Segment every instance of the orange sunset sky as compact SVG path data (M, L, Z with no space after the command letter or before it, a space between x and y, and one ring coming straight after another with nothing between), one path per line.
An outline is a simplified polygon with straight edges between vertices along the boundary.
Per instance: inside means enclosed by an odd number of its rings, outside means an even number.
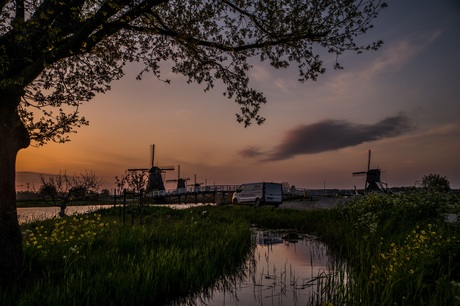
M425 174L436 173L448 177L452 188L460 188L460 41L460 3L454 0L391 1L375 22L375 28L362 38L367 42L382 39L385 43L380 50L359 55L348 53L339 58L345 69L337 71L332 68L335 58L323 57L327 71L317 82L298 83L296 68L275 71L267 65L255 62L250 74L252 87L264 92L268 100L260 114L268 119L263 125L246 128L236 122L234 114L239 111L238 105L222 95L222 87L218 86L206 94L200 84L186 84L185 78L171 73L167 65L162 68L164 78L171 78L171 84L165 84L151 76L145 76L140 82L134 79L142 66L129 65L122 80L113 83L110 93L98 96L81 107L81 112L90 122L89 126L80 128L68 144L51 143L41 147L30 147L19 152L16 166L18 190L24 190L26 183L35 184L32 173L55 174L64 171L69 174L91 171L104 178L104 188L114 188L114 177L123 174L127 168L149 167L150 145L155 144L155 165L181 165L181 176L193 178L196 174L198 183L217 184L237 184L254 181L285 181L300 188L363 188L364 178L352 177L351 172L366 170L368 149L372 150L371 167L382 168L382 179L389 187L411 186ZM166 172L166 179L177 178L177 171Z

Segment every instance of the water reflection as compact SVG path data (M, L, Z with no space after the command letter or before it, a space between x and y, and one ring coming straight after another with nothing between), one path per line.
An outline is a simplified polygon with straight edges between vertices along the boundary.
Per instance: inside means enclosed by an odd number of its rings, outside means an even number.
M26 223L34 221L43 220L55 217L58 217L60 209L59 207L22 207L17 209L18 220L20 224ZM66 214L70 216L70 215L87 213L101 209L113 207L113 205L93 205L71 206L66 207Z
M254 251L244 268L244 273L226 280L211 292L204 293L181 305L317 305L335 300L335 296L338 291L344 292L347 276L343 268L344 264L329 252L327 246L312 236L301 235L280 231L279 232L255 230L253 235L255 244Z
M34 221L43 220L58 217L60 209L59 207L21 207L17 209L18 220L20 224L26 223ZM66 215L70 216L76 214L82 214L92 212L101 209L105 209L110 208L114 206L113 204L102 204L100 205L91 205L71 206L67 206L66 211ZM185 209L193 207L209 205L210 204L197 203L199 204L172 204L164 205L160 204L151 206L166 206L175 209ZM116 206L121 207L121 203Z

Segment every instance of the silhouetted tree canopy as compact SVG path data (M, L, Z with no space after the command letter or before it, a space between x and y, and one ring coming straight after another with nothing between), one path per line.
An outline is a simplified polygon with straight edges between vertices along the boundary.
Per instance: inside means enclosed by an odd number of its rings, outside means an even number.
M421 187L427 189L431 191L445 192L449 192L451 190L450 186L450 182L446 176L442 176L438 174L429 174L424 176L423 176L421 181L420 183Z
M262 93L250 87L248 75L252 63L257 60L267 62L274 68L286 68L294 64L297 68L300 82L315 79L326 70L320 55L328 52L335 60L334 68L341 69L338 56L347 51L358 53L379 48L382 42L363 43L359 37L372 27L372 22L386 5L382 0L357 1L343 0L200 0L0 0L0 245L0 259L1 281L19 275L22 258L21 236L17 219L15 199L15 161L18 150L29 146L31 140L39 146L49 141L66 142L77 127L88 124L87 119L79 113L79 106L96 95L110 90L111 83L124 75L124 66L130 62L140 62L144 68L139 72L138 79L148 72L166 82L161 73L165 63L172 68L172 72L184 75L188 81L203 84L205 91L213 88L217 80L225 85L224 95L240 105L237 121L248 127L253 121L259 124L266 120L258 114L266 99Z
M356 44L355 39L372 27L371 22L385 4L380 1L329 1L324 0L302 1L291 0L287 1L121 1L74 0L66 1L53 0L5 1L1 2L0 46L0 88L16 87L24 90L18 110L32 138L40 144L50 140L65 141L74 128L89 123L78 111L79 105L110 89L110 83L122 77L126 62L140 62L145 65L138 77L149 71L161 80L161 67L166 61L173 64L172 71L186 76L189 82L201 82L208 91L218 80L226 85L225 95L242 106L236 120L247 126L254 120L261 123L265 120L257 113L266 100L262 93L249 87L247 73L251 66L248 59L253 58L268 62L275 68L285 68L292 64L297 65L301 82L316 78L326 70L318 53L322 48L337 57L348 50L358 53L380 47L381 41L363 45ZM341 67L337 60L335 68Z

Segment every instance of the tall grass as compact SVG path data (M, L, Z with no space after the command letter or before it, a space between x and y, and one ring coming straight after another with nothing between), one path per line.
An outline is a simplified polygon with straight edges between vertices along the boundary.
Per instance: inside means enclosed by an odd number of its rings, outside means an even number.
M26 258L26 267L23 283L9 288L1 288L0 305L140 305L144 304L161 305L190 294L211 287L220 279L235 272L249 254L251 249L249 224L240 218L229 220L212 220L207 211L176 211L166 208L149 208L144 210L143 224L127 225L123 226L113 212L109 211L88 215L37 222L24 227L24 239Z
M458 223L447 223L444 219L445 213L460 213L460 198L450 194L416 192L409 194L382 195L376 194L357 198L335 208L309 211L232 206L195 208L186 210L174 210L162 207L143 207L142 216L136 207L126 213L130 218L124 226L117 207L94 214L37 222L23 226L26 259L23 282L0 289L0 305L82 305L107 304L118 305L147 304L158 305L167 304L232 281L225 276L232 275L236 277L251 252L250 224L273 229L288 228L316 235L332 249L336 255L346 259L348 269L316 278L318 293L308 304L345 305L460 305L460 228Z
M460 199L450 194L419 192L408 194L385 195L375 194L356 200L330 212L335 215L336 222L342 225L342 234L326 237L330 245L340 246L352 266L353 284L351 288L351 302L372 305L453 305L455 298L451 282L460 279L460 234L458 224L445 223L445 213L460 213Z
M357 198L336 208L327 210L303 211L266 209L257 211L253 210L240 210L250 222L272 228L293 228L316 235L338 254L347 260L349 278L345 296L341 287L336 285L337 292L323 295L320 303L325 302L324 298L335 301L334 305L459 305L460 257L460 228L458 223L445 223L445 213L460 213L460 197L450 194L419 191L408 194L373 194ZM329 283L336 276L332 275L317 280L322 292L330 289Z

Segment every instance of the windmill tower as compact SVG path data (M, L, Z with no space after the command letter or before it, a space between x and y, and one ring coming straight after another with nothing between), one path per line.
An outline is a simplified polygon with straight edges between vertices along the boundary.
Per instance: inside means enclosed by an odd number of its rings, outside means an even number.
M163 181L162 174L169 170L174 170L174 166L167 166L159 167L154 165L154 160L155 146L156 145L152 144L150 150L150 168L132 169L128 169L128 171L140 171L144 172L148 171L148 179L146 191L147 192L162 190L166 190L165 189Z
M371 150L369 150L368 153L368 160L367 171L363 171L355 172L352 173L353 176L364 176L365 174L366 178L364 188L364 193L371 192L387 192L386 183L381 182L381 172L380 168L370 169L371 159Z
M162 173L164 173L169 170L174 170L174 166L167 166L159 167L154 165L154 160L155 146L153 143L151 146L151 166L149 170L149 178L148 182L147 189L148 192L158 190L165 190L164 184L163 182Z
M185 190L186 188L186 181L190 180L190 177L185 178L181 178L180 173L180 165L178 165L178 175L177 179L166 180L166 182L176 182L177 184L177 190Z

